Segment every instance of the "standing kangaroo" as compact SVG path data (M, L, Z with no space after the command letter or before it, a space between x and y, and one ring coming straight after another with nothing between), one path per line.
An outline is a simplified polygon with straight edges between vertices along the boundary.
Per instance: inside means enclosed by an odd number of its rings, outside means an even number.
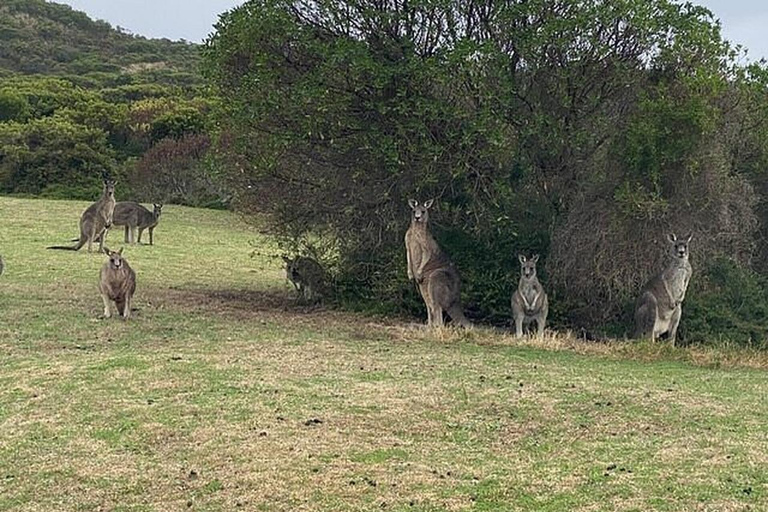
M689 252L688 245L692 238L692 234L679 240L673 233L667 236L671 245L672 259L664 270L646 283L636 304L635 311L635 338L649 337L653 342L662 334L667 333L674 347L682 310L682 305L692 273L692 268L689 261Z
M153 245L153 231L159 221L163 204L154 204L152 212L140 204L135 202L120 202L115 205L114 211L113 226L125 226L125 243L133 243L137 241L141 244L141 237L144 230L149 228L150 245ZM136 232L138 229L138 240L136 240Z
M405 235L405 241L407 260L407 272L409 280L415 280L427 309L429 326L443 326L443 310L447 311L453 321L466 327L470 324L464 316L460 300L460 277L454 265L440 248L428 229L429 208L433 205L433 200L429 200L420 205L416 200L408 200L412 210L411 223Z
M102 196L85 210L81 216L80 221L80 236L75 246L51 246L47 249L69 250L76 251L83 247L87 241L88 247L88 253L92 252L92 243L97 240L99 241L99 252L103 251L105 237L108 229L112 224L115 205L115 181L105 178L104 183Z
M116 252L106 249L102 250L110 259L101 267L99 288L103 301L105 318L111 318L110 301L114 301L118 313L124 320L129 318L131 313L131 302L136 286L136 278L135 273L128 263L122 256L123 248Z
M540 255L534 255L530 260L522 255L518 256L521 266L521 275L517 289L512 296L511 303L517 338L522 337L523 325L535 320L537 324L538 336L543 336L548 310L548 298L536 275L536 264Z

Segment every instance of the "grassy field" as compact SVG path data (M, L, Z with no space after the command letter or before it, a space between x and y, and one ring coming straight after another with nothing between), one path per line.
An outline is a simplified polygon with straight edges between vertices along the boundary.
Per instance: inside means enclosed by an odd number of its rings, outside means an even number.
M8 265L0 280L0 511L157 511L306 510L723 511L768 510L768 382L764 355L623 344L583 344L562 336L520 343L508 335L483 329L431 332L409 323L296 306L284 278L275 246L229 213L168 206L155 233L155 246L129 246L124 254L139 276L132 320L102 320L97 284L104 255L44 250L77 235L77 220L86 203L0 199L0 251ZM122 233L112 232L108 244L118 249Z

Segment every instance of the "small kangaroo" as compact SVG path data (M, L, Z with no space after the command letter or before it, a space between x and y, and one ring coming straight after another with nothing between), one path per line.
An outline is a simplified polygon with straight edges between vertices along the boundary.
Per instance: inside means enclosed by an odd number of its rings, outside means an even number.
M519 255L518 258L521 264L521 275L517 290L512 294L511 305L515 325L517 338L522 336L524 324L535 320L537 324L538 336L543 336L548 312L548 297L538 279L536 272L536 264L539 259L539 255L535 255L528 260L525 255Z
M429 208L433 205L433 200L429 200L420 205L418 201L411 199L408 203L412 210L411 223L405 235L405 241L407 261L407 273L409 280L415 280L426 306L428 315L427 325L440 327L444 325L443 311L447 311L453 322L463 326L470 325L464 315L460 300L460 277L454 265L440 248L428 229Z
M680 239L673 233L667 236L671 246L671 260L665 269L646 283L642 290L635 307L635 329L634 338L642 338L649 337L653 341L666 332L674 347L682 310L682 305L692 273L692 268L689 261L689 250L688 245L692 238L692 234Z
M99 287L103 301L105 318L111 318L110 301L114 301L119 315L126 321L131 315L131 301L136 288L136 278L135 273L128 263L122 256L123 248L116 252L106 248L102 251L110 258L101 268Z
M325 272L319 263L314 259L302 256L298 256L292 259L283 255L283 259L286 264L286 275L288 279L294 286L297 292L298 297L304 300L311 302L318 300L325 294Z
M145 229L149 229L150 245L153 245L153 231L159 221L163 204L154 204L152 212L140 204L135 202L120 202L115 205L114 213L113 226L125 226L125 243L133 243L137 241L141 244L141 238L142 234ZM136 233L138 229L138 240L136 240Z
M103 251L104 245L104 240L108 229L112 224L115 205L115 181L105 178L104 183L102 196L85 210L81 216L80 221L80 236L75 246L51 246L47 249L69 250L76 251L83 247L87 241L88 247L88 253L92 252L92 243L97 240L99 241L99 252Z

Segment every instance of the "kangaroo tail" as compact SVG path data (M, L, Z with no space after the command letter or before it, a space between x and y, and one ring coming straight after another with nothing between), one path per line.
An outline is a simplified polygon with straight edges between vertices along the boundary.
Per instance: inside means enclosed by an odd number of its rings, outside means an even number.
M74 246L50 246L46 249L65 250L77 251L84 246L87 241L87 236L81 235L82 236L78 239L78 243Z

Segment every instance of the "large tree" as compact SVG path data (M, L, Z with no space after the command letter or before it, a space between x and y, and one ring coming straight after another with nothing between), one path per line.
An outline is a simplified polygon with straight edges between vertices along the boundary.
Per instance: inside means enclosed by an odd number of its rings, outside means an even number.
M546 268L557 287L554 310L564 320L558 301L579 313L570 320L593 325L619 316L636 287L653 269L664 249L651 245L668 229L696 229L699 250L708 256L725 254L746 265L755 253L750 240L757 227L752 184L740 170L741 157L726 136L741 119L737 106L748 88L745 71L734 64L735 52L720 38L718 25L705 8L663 0L519 0L480 2L473 0L346 0L326 1L252 0L224 15L205 49L206 70L222 97L221 134L238 203L246 211L259 212L276 233L291 241L333 240L329 256L345 291L399 305L414 295L405 281L402 242L409 197L438 197L435 231L463 273L470 306L479 315L505 317L517 251L551 254ZM733 255L723 242L739 247Z

